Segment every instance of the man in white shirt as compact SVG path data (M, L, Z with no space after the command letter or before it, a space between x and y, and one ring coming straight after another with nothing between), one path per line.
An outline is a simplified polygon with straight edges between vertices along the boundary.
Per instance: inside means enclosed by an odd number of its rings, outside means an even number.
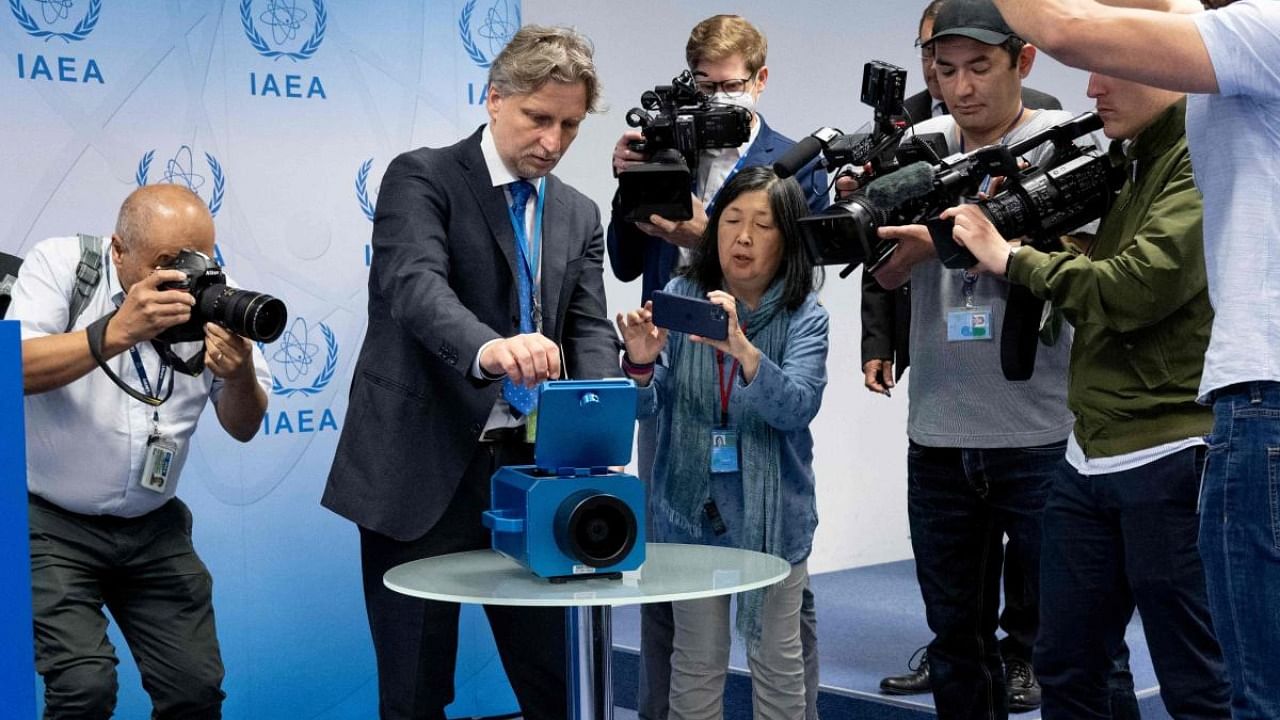
M250 341L210 322L204 325L203 347L158 342L158 334L191 321L195 299L190 292L165 286L186 281L186 273L167 268L184 249L214 254L214 225L205 204L190 190L172 184L140 187L124 201L113 237L101 249L110 254L81 314L67 329L82 251L76 237L43 240L31 251L18 276L8 317L21 321L23 354L36 664L45 681L45 717L111 717L117 699L116 654L107 636L106 606L130 646L153 704L153 718L221 718L223 668L214 625L210 575L191 544L191 512L174 494L192 435L206 403L212 398L221 426L242 442L255 436L266 408L270 377L263 357ZM195 350L184 369L174 351Z

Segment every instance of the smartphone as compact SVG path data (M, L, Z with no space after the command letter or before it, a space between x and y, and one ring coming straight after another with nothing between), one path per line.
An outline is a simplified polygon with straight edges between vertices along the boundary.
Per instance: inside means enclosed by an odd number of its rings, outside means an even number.
M721 307L705 299L689 297L657 291L652 294L654 324L672 331L696 335L715 340L725 340L728 334L728 312Z

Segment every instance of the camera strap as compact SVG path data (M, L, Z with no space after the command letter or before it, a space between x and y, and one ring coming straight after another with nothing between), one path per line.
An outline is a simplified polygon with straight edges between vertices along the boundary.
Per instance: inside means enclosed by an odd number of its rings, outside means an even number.
M1045 301L1035 296L1029 288L1011 283L1008 288L1002 331L1000 354L1002 371L1006 379L1012 381L1024 381L1030 379L1034 371L1038 345L1040 341L1039 330L1044 311Z
M174 379L173 373L168 372L171 362L161 353L161 367L158 378L157 386L163 385L166 374L170 377L164 397L155 396L136 347L130 349L140 381L146 393L140 392L127 384L109 367L103 353L103 346L107 325L117 312L113 310L87 326L86 330L90 352L97 364L110 379L129 396L152 407L156 407L164 403L172 394Z

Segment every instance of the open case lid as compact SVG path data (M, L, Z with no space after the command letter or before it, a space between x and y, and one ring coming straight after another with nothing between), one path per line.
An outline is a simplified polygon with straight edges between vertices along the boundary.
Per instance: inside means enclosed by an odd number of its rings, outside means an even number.
M563 468L588 468L626 465L630 461L636 416L637 392L634 383L628 379L549 381L539 386L535 455L535 466L542 471L558 475Z

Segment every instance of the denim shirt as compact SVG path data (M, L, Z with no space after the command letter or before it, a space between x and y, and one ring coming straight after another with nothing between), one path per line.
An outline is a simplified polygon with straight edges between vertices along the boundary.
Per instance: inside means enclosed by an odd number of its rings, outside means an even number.
M829 316L814 292L791 315L782 366L764 356L753 382L745 383L739 372L729 402L729 424L746 413L756 413L781 434L780 453L781 546L782 558L793 564L804 561L810 554L817 518L813 465L813 439L809 427L819 409L826 382ZM671 333L650 385L639 390L638 414L641 418L657 416L657 441L650 489L650 502L682 479L671 476L670 465L672 415L674 407L674 361L688 344L687 335ZM675 527L662 513L650 512L651 540L742 547L739 532L744 515L740 473L711 474L710 493L727 531L720 535L713 533L711 520L704 514L701 537ZM677 277L671 284L689 281ZM715 377L707 377L706 383L717 382Z

